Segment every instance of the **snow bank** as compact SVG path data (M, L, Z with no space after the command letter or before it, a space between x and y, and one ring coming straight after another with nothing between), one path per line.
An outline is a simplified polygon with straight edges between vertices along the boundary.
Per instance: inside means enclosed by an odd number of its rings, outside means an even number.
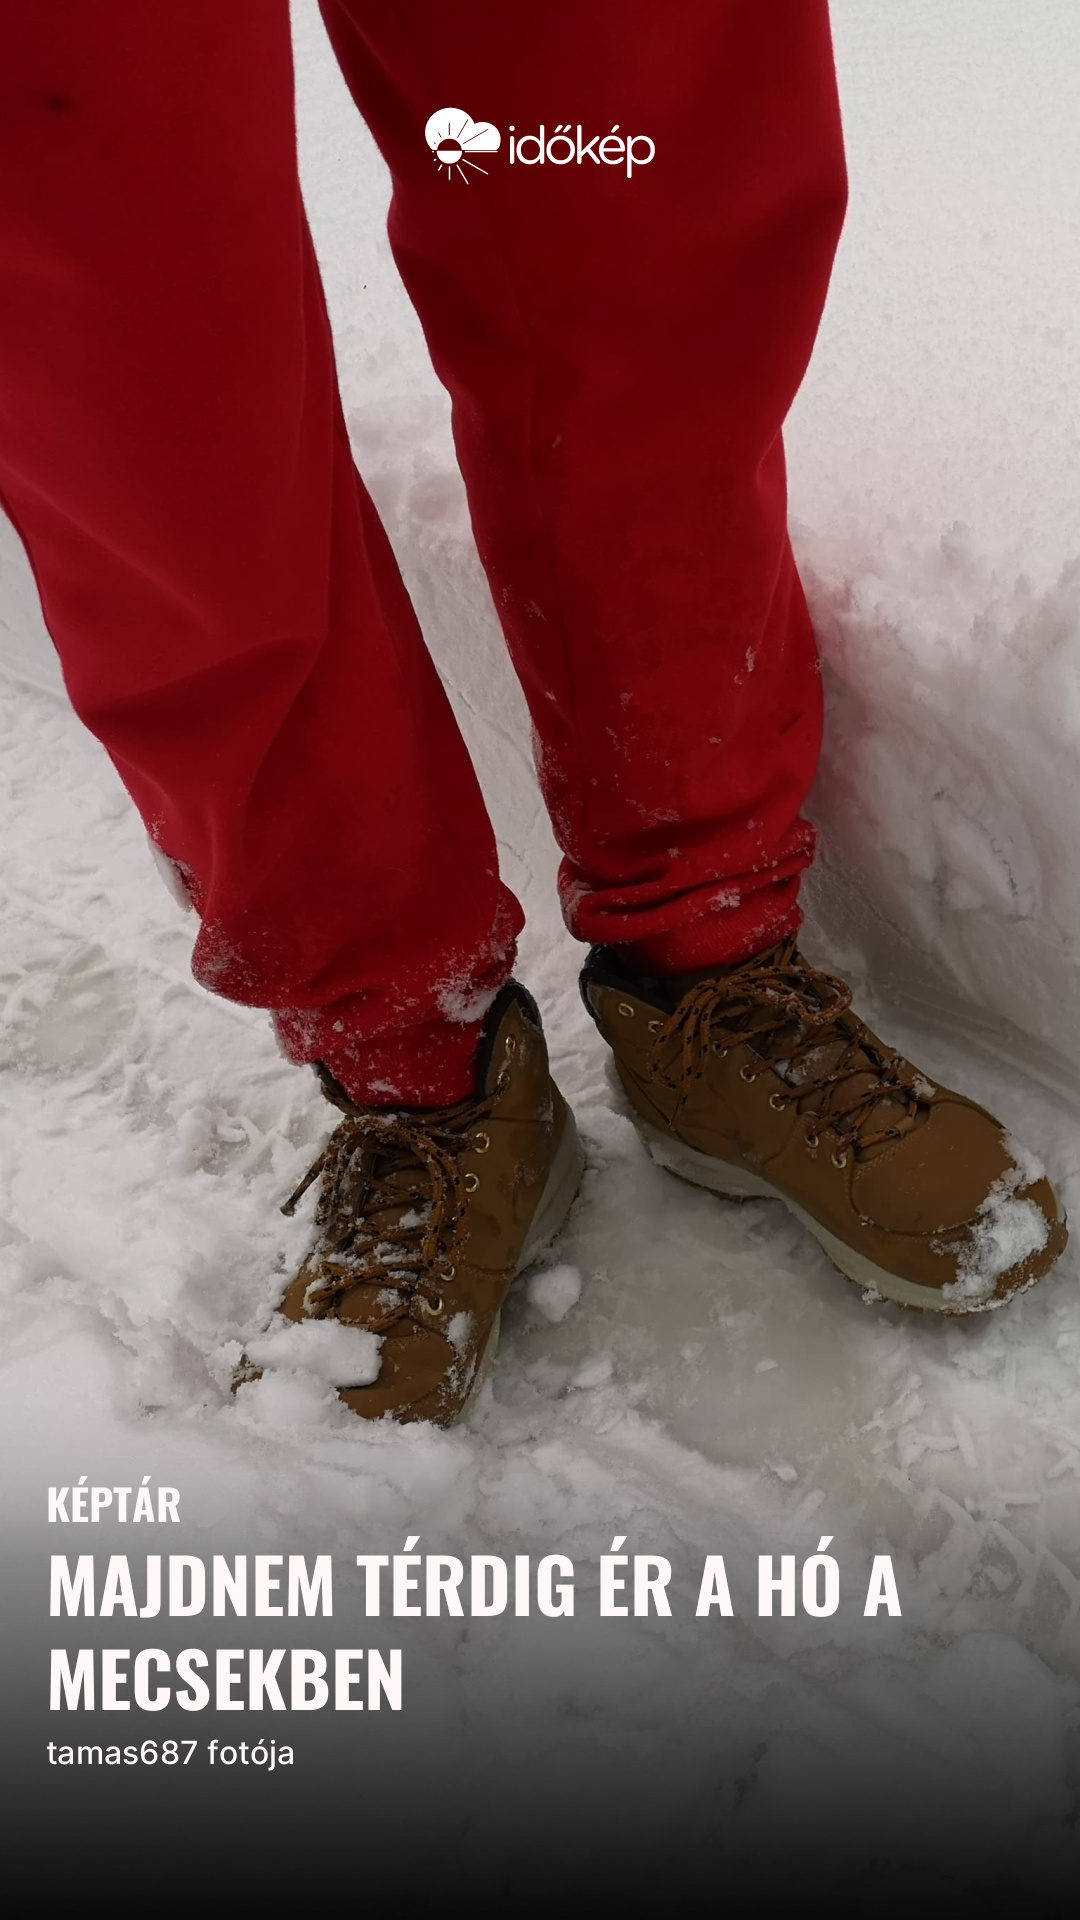
M1080 1068L1080 874L1075 797L1080 789L1080 563L1070 563L1053 586L1040 594L1025 577L1005 577L973 549L971 535L956 527L923 544L893 528L830 563L826 541L816 548L808 580L823 651L828 701L828 746L810 808L820 828L822 868L810 893L818 921L834 936L854 937L876 977L926 999L938 988L982 1011L1000 1015L1065 1057L1057 1064L1064 1079Z
M795 538L822 640L828 702L827 746L812 809L821 829L822 867L812 897L823 928L863 955L878 981L955 1021L989 1009L1044 1044L1031 1054L1073 1094L1080 1088L1080 871L1075 854L1080 737L1080 279L1075 182L1080 173L1080 129L1066 75L1080 63L1080 14L1064 0L1036 0L1020 10L1005 0L911 0L894 13L837 0L832 13L851 168L851 204L821 338L788 432Z

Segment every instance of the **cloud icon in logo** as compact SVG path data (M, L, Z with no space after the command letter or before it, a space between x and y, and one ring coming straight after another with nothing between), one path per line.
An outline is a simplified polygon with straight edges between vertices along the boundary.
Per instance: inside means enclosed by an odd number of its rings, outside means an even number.
M465 168L486 173L484 168L476 166L473 155L497 152L501 144L501 133L491 123L477 122L461 109L440 109L428 119L425 128L425 139L440 169L444 168L451 174L456 171L466 180Z

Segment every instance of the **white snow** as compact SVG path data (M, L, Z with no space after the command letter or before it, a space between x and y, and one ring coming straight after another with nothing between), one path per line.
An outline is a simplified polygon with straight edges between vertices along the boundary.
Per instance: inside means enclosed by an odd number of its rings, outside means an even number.
M574 1390L585 1391L606 1386L612 1380L614 1369L613 1359L610 1353L601 1353L582 1365L572 1374L569 1384Z
M460 1025L471 1025L483 1019L497 996L497 989L477 989L460 981L448 981L442 985L437 996L439 1008L447 1021Z
M1021 1177L1018 1171L995 1182L980 1209L969 1239L957 1261L958 1280L943 1289L946 1299L972 1307L977 1303L988 1303L998 1277L1043 1250L1049 1237L1046 1218L1034 1201L1017 1197L1016 1190Z
M472 1323L472 1316L469 1312L462 1310L451 1317L446 1329L446 1336L452 1346L456 1349L464 1347L468 1340Z
M330 1385L344 1387L370 1384L378 1375L381 1342L376 1335L333 1319L297 1324L278 1320L269 1329L246 1342L246 1355L253 1365L268 1371L309 1373Z
M613 1750L648 1733L691 1815L736 1779L739 1821L811 1871L838 1805L869 1869L891 1848L917 1896L942 1860L977 1848L979 1869L1041 1876L1063 1857L1080 1642L1080 1321L1076 1257L1001 1314L946 1322L860 1301L783 1207L727 1204L672 1179L650 1161L612 1096L601 1048L575 993L579 953L556 918L552 838L536 792L526 723L471 543L446 410L384 243L385 175L337 77L310 0L297 5L303 174L330 296L351 433L494 808L504 872L530 914L520 968L544 1010L557 1073L583 1128L590 1170L552 1270L510 1296L494 1376L462 1430L365 1428L340 1406L310 1345L234 1398L228 1384L308 1241L310 1202L289 1222L277 1210L333 1123L309 1076L285 1064L261 1015L206 997L188 977L192 924L165 897L115 774L63 705L22 556L0 529L0 643L11 674L1 701L0 1254L7 1499L33 1503L47 1482L153 1472L226 1541L236 1515L307 1552L421 1534L426 1551L571 1551L584 1568L622 1526L633 1550L667 1553L681 1573L722 1549L732 1572L739 1631L703 1639L682 1617L584 1638L565 1668L529 1664L519 1622L492 1622L482 1675L456 1641L429 1655L432 1685L484 1685L508 1717L536 1715L570 1781L573 1729L600 1721ZM1076 228L1080 14L1067 0L909 0L895 10L833 0L854 195L825 328L788 436L797 543L822 633L830 727L814 808L824 837L807 945L814 960L858 975L863 1010L937 1080L962 1085L1036 1148L1080 1219L1080 885L1075 812L1080 768L1080 265ZM827 1525L848 1594L864 1588L872 1552L892 1551L904 1618L753 1621L745 1599L757 1552L809 1554ZM576 1312L534 1312L537 1285L573 1271L583 1282Z
M544 1320L553 1325L561 1323L580 1300L582 1288L582 1276L577 1268L563 1264L530 1275L525 1289L530 1304Z
M921 1010L977 1028L976 1008L1002 1016L1045 1045L1044 1073L1075 1093L1080 1055L1080 877L1071 800L1080 770L1080 338L1076 321L1080 129L1064 76L1080 62L1080 13L1065 0L1034 0L1019 10L1007 0L909 0L895 11L840 0L832 11L851 164L852 199L825 324L788 436L796 541L822 636L831 734L813 806L824 835L818 893L824 914Z

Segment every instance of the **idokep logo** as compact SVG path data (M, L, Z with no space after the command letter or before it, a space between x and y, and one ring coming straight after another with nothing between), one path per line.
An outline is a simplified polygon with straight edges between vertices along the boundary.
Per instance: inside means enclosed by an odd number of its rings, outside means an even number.
M495 153L501 145L500 131L488 123L478 123L460 109L440 109L427 120L424 137L440 170L446 170L449 178L456 173L468 184L467 168L485 174L487 169L477 166L471 156L477 153Z
M617 122L606 135L594 134L586 141L582 124L558 123L549 135L543 123L537 132L518 135L514 126L509 129L508 151L511 164L565 166L586 164L624 167L628 178L632 177L633 169L652 162L657 148L649 135L622 134ZM498 152L502 135L491 123L477 122L461 109L439 109L425 124L425 138L439 168L468 182L467 169L485 174L488 170L475 164L472 155Z

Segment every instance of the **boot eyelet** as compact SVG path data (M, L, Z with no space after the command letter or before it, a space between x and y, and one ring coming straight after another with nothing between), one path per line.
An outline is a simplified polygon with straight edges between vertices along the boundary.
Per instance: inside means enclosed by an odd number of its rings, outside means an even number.
M812 1129L806 1133L805 1140L805 1144L809 1150L816 1150L820 1141L820 1135Z
M511 1035L506 1038L504 1052L507 1059L513 1058L517 1050L517 1040L515 1036Z
M442 1269L442 1277L447 1281L451 1281L455 1278L456 1268L454 1264L451 1264ZM440 1297L440 1305L441 1303L441 1295Z
M834 1150L831 1156L832 1164L839 1169L845 1168L848 1163L848 1155L846 1150L841 1149L839 1150Z
M489 1150L491 1142L488 1133L481 1131L474 1136L472 1144L475 1152L479 1154L484 1154Z
M788 1098L774 1091L769 1097L769 1106L778 1112L786 1108L789 1103Z
M436 1315L442 1312L444 1304L443 1295L438 1295L431 1299L427 1300L427 1307L429 1312Z
M617 1009L618 1013L623 1017L631 1018L634 1017L634 1008L626 1002L619 1002Z
M662 1024L661 1020L651 1020L648 1024L648 1030L652 1033L656 1033L660 1031Z
M723 1046L718 1043L714 1042L712 1050L720 1059L726 1057L729 1051L728 1046Z
M470 1172L465 1176L464 1185L467 1192L474 1192L478 1189L480 1182L478 1176L474 1173Z
M756 1078L754 1068L745 1063L739 1069L739 1076L743 1081L750 1082Z

